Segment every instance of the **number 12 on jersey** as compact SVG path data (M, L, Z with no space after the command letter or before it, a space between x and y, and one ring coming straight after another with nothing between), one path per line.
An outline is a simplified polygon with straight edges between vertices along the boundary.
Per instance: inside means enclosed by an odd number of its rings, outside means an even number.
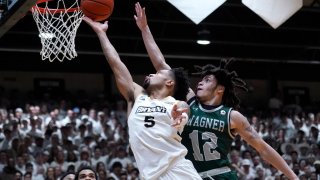
M217 137L214 133L210 132L205 132L201 133L200 134L198 130L193 130L192 133L189 134L189 137L191 140L193 151L193 155L195 160L200 161L207 161L216 160L220 159L220 153L214 149L218 148L217 147L217 142L218 138ZM199 142L199 141L199 136L201 136L201 144L203 144L201 148ZM201 153L202 151L203 153L203 154Z

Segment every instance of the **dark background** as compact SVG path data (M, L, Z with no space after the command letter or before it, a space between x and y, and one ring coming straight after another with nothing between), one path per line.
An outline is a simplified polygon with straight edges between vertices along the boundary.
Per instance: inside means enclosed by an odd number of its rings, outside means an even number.
M256 76L265 78L273 74L280 78L301 79L301 76L307 76L312 79L319 79L316 73L320 63L320 10L318 1L304 1L312 5L305 6L278 28L274 29L266 23L238 0L229 0L210 15L198 25L195 24L168 2L163 0L140 0L141 4L146 7L149 25L160 48L172 66L181 65L190 67L194 64L216 63L220 58L234 57L240 61L234 66L246 77ZM98 72L105 71L105 63L98 40L92 30L83 22L79 28L76 39L76 49L78 53L78 57L71 61L55 62L42 61L39 54L41 46L37 28L31 14L29 13L24 17L0 39L0 53L1 59L0 66L1 70L26 70ZM129 0L116 0L113 14L109 19L110 28L108 34L111 40L123 59L135 73L144 73L152 69L146 58L146 52L138 29L133 18L135 1ZM211 31L212 44L206 46L202 46L195 43L198 31L205 27Z
M208 63L218 64L220 59L233 57L238 60L234 63L234 68L243 79L259 79L268 82L268 95L274 94L278 88L278 81L295 81L299 87L299 82L316 82L320 80L319 72L320 68L320 0L305 0L302 8L278 28L274 29L248 8L242 4L240 0L229 0L211 14L198 25L194 23L168 2L164 0L141 0L140 2L146 9L149 25L154 36L168 63L173 67L182 66L192 71L194 65L204 65ZM76 38L76 49L78 53L78 57L72 60L50 62L41 60L40 52L41 46L38 30L30 12L25 15L13 27L0 38L0 71L15 71L85 73L103 74L105 78L105 86L107 90L111 83L111 72L102 53L99 42L95 34L89 26L83 22L79 27ZM114 12L109 19L109 25L108 36L133 75L143 75L155 72L148 58L140 33L133 18L135 0L115 0ZM211 31L212 44L205 46L196 44L197 33L204 28Z

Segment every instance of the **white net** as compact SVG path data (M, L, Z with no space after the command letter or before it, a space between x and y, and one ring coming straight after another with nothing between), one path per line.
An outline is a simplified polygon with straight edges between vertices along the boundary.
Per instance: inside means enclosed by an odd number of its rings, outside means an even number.
M72 4L68 5L62 0L57 0L56 9L49 8L49 2L45 1L34 6L31 10L39 31L39 36L41 40L42 48L40 54L43 60L49 59L50 63L51 61L58 60L62 62L65 58L70 60L76 57L77 53L75 49L75 37L79 26L82 20L83 14L80 8L77 0ZM71 0L65 0L69 2Z

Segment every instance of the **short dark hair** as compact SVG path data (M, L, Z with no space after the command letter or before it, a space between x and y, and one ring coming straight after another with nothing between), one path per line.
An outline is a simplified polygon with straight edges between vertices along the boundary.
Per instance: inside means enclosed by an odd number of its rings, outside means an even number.
M239 108L240 101L235 91L237 87L238 88L247 92L248 90L244 81L238 77L238 75L235 71L231 71L229 70L231 62L235 61L234 57L229 59L221 59L220 64L218 67L211 64L206 65L201 67L202 66L195 66L198 72L193 74L197 75L201 75L201 77L204 77L208 75L214 75L217 80L217 84L224 86L225 88L224 94L222 99L222 103L227 106L235 108Z
M72 174L76 175L74 172L68 171L63 174L62 175L60 178L60 180L64 180L62 179L69 175Z
M115 168L121 168L121 170L123 166L122 165L119 161L115 161L112 165L111 170L112 168L112 172Z
M88 166L84 166L80 167L76 173L75 178L75 180L78 180L79 179L79 175L81 171L86 170L92 170L90 171L94 172L96 180L97 179L98 180L98 176L96 172L92 167Z
M33 169L33 164L30 162L29 162L25 164L26 169L28 167L32 167Z
M183 70L185 69L181 67L177 68L174 68L170 71L172 71L174 75L175 85L173 97L177 100L185 101L186 99L186 97L189 91L190 83L188 76L187 71Z

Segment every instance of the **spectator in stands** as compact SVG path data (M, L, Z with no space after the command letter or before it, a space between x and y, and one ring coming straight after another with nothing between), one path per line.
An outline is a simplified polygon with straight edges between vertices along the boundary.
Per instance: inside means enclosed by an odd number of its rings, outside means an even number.
M316 160L313 165L314 165L315 171L315 175L317 179L318 180L320 179L320 160Z
M13 157L9 157L7 161L7 165L3 168L3 171L1 177L5 179L11 179L16 175L14 174L18 171L17 170L15 167L15 161Z
M31 128L27 133L27 135L31 136L29 137L33 137L42 136L43 134L43 132L39 129L38 128L38 121L39 117L37 116L32 116L30 119L30 124Z
M23 173L19 172L21 171L17 171L16 170L15 175L13 179L14 180L23 180Z
M89 166L85 166L81 168L77 171L75 178L75 180L97 180L98 178L98 177L95 171Z
M32 173L28 172L27 171L24 175L24 179L22 180L32 180Z
M131 163L132 163L130 159L127 156L127 154L124 148L122 147L118 148L118 149L116 153L116 157L112 157L114 158L109 162L109 167L111 167L114 163L115 162L119 162L121 163L123 168L127 168L127 165Z
M7 146L9 148L0 149L0 179L4 179L9 176L8 180L22 180L23 178L36 180L39 176L37 174L39 161L42 159L42 169L45 171L39 175L46 180L52 179L59 180L66 171L72 171L76 172L75 164L80 161L80 156L84 138L86 135L86 127L85 123L90 120L82 121L73 133L77 135L81 134L81 127L85 127L83 132L84 135L80 137L78 142L69 134L63 144L59 123L65 116L55 116L60 113L55 108L57 103L53 101L49 101L36 103L30 103L27 107L31 107L25 114L17 115L21 112L18 107L10 106L10 100L8 106L0 108L0 144L6 144L4 140L6 139L4 133L10 132L11 138ZM293 140L286 140L280 135L286 131L282 129L279 136L279 144L273 143L273 141L267 142L281 153L288 164L296 164L294 168L299 175L300 179L316 180L320 179L320 158L319 139L317 131L320 127L320 112L315 107L313 112L309 110L298 114L289 114L289 118L293 120L294 126L297 131ZM139 171L136 169L134 156L127 150L128 144L126 135L123 135L126 129L118 125L117 110L110 108L113 113L115 125L113 128L118 129L117 136L107 123L109 121L108 112L104 110L104 105L91 104L87 101L87 107L99 107L94 109L98 112L104 112L106 121L102 126L104 132L101 138L97 138L94 134L90 139L88 146L92 147L93 156L90 160L95 161L96 171L100 180L120 178L126 176L131 180L139 179ZM251 166L255 164L256 157L256 152L246 144L240 138L236 137L230 154L231 162L241 167L239 154L243 154L243 157L249 158L253 157ZM30 136L25 134L30 130L30 122L29 118L35 115L42 119L51 119L45 111L38 112L37 107L47 106L54 118L52 122L53 126L47 123L40 126L38 121L36 127L45 135L44 144L39 146L35 144L40 144L38 136ZM120 168L119 176L109 177L110 173L108 168L102 164L99 160L103 156L108 156L109 162L119 160L118 153L119 148L127 149L126 153L132 156L124 156L130 159L131 163L127 164L127 168ZM255 114L257 117L256 123L260 124L265 124L268 128L269 138L277 137L276 127L271 127L272 116L268 115L268 109L265 109L263 119L259 113L252 111L249 115ZM263 166L265 176L265 180L272 180L280 178L281 173L273 167L262 163L262 165L256 165L256 179L263 176L259 166ZM60 166L54 158L59 156L64 158L65 165ZM74 104L77 102L66 102L65 110L70 109L70 104ZM308 137L305 133L300 127L304 127L309 133ZM288 151L283 147L289 144ZM99 146L100 153L94 148ZM114 141L116 135L120 141ZM20 105L20 107L25 107L25 103ZM260 132L261 126L258 127L258 133ZM38 154L42 154L42 158L39 158ZM76 105L78 108L83 107L80 105ZM98 121L103 122L103 120L98 118ZM117 102L107 102L110 103L117 104ZM311 114L317 114L314 118ZM16 123L17 118L21 121ZM55 162L54 167L50 164ZM306 124L310 124L308 129Z
M101 148L98 146L97 145L94 149L94 154L92 158L91 159L92 166L95 170L97 165L100 162L102 162L105 167L106 167L108 160L108 156L106 155L102 155ZM98 172L97 170L96 172Z
M52 167L48 167L46 171L45 180L56 180L57 178L55 174L55 169Z
M24 175L25 179L27 174L27 177L29 173L31 176L30 177L31 179L34 173L34 168L32 163L31 162L27 162L29 163L26 163L26 173Z
M110 173L110 177L113 177L115 179L120 179L123 167L121 163L117 161L113 163L111 167Z
M140 179L139 176L139 172L138 168L134 168L130 171L128 171L129 175L128 178L131 180L139 180Z
M290 154L291 155L292 163L298 163L299 158L298 151L297 153L296 149L293 149Z
M254 179L257 180L255 179L260 180L265 180L266 179L266 175L265 170L264 168L259 166L260 167L257 167L256 171L256 175Z
M314 124L312 124L310 128L310 135L308 139L308 142L312 144L318 144L316 143L320 142L320 135L319 131L318 126L317 126Z
M92 167L91 158L91 151L87 148L89 147L83 147L81 150L80 155L80 159L76 164L76 169L80 169L80 168L88 166Z
M293 123L292 119L288 116L287 112L282 112L280 116L281 120L280 127L285 130L285 135L284 137L286 142L290 141L293 137L294 138L295 133L296 133L294 124Z
M23 175L25 172L25 163L24 158L20 155L16 157L16 160L15 167L17 170L18 171L22 173Z
M34 157L35 157L35 161L32 162L33 166L34 172L33 174L34 178L44 179L46 173L46 169L47 171L45 164L44 166L43 155L43 150L41 153L40 151L36 153Z
M107 170L106 166L103 162L99 161L96 165L95 167L97 168L95 168L96 172L99 172L101 170Z
M3 127L3 132L5 137L3 138L5 139L0 142L0 150L6 150L10 148L10 145L13 138L12 135L12 126L8 124L5 124Z
M52 157L54 157L54 161L49 165L53 167L58 167L60 168L62 172L66 172L68 164L65 160L64 157L64 152L62 148L60 147L59 149L58 147L57 154Z
M255 178L256 172L252 167L252 162L248 159L243 159L241 163L241 169L244 173L244 176L240 178L247 180L253 180Z
M259 136L264 139L270 136L268 131L267 130L266 124L264 122L260 122L258 128L257 133L258 131Z
M102 169L101 168L98 172L97 170L98 174L99 180L106 180L108 176L107 171Z

